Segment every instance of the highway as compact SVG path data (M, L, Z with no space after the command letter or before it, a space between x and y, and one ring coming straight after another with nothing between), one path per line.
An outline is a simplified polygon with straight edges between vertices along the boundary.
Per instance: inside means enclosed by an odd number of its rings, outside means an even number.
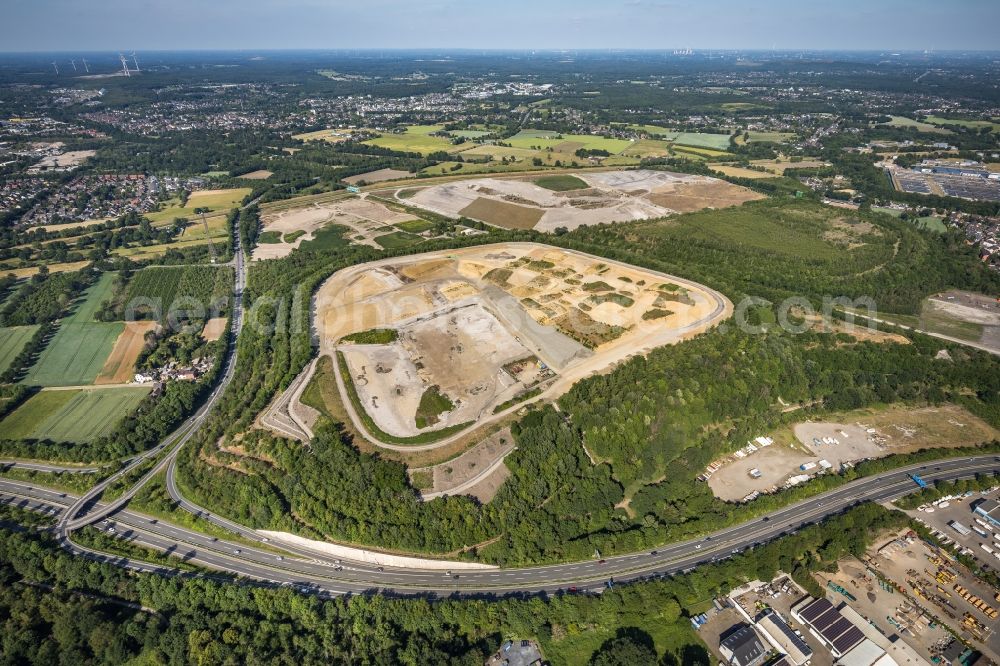
M546 592L572 589L601 591L608 580L623 582L676 573L724 558L793 531L861 502L889 500L917 489L909 474L918 473L928 481L971 477L978 473L1000 473L1000 455L985 455L918 464L861 479L764 516L712 534L647 551L606 557L600 561L592 560L518 568L463 570L457 574L428 569L391 567L351 561L331 561L332 556L303 547L280 545L280 551L254 530L221 517L185 499L175 480L176 457L182 446L194 436L234 376L237 338L243 322L244 259L237 237L233 262L236 270L232 324L232 339L218 383L198 411L154 448L125 462L120 470L81 496L40 487L31 482L0 479L0 501L56 516L55 534L61 545L76 555L137 570L172 576L193 575L176 568L133 560L92 550L72 541L71 531L90 525L141 546L171 554L214 573L204 574L231 580L235 577L260 584L292 585L303 591L325 595L379 591L403 595L497 595ZM218 538L131 510L125 506L151 478L165 469L168 492L180 507L238 536ZM138 481L112 502L100 501L100 495L117 480L146 464L151 465ZM52 471L63 467L41 463L26 463Z
M167 467L176 456L182 446L196 433L231 380L235 371L237 340L243 321L242 299L246 281L245 263L238 232L234 234L234 296L231 323L231 338L220 379L201 407L176 430L155 447L127 461L121 469L100 482L79 498L66 511L61 513L57 527L60 538L66 545L70 545L69 532L102 519L124 507L141 489L146 483ZM132 486L113 502L98 506L95 501L110 486L147 462L162 455L152 467Z
M625 582L681 572L705 563L720 560L818 521L860 502L888 500L917 490L908 473L918 473L928 481L971 477L978 473L1000 473L1000 456L994 454L917 464L856 481L764 516L696 539L667 545L654 550L607 557L603 563L594 560L517 568L464 571L457 577L440 571L383 567L345 561L338 563L320 555L301 552L280 555L252 530L240 527L241 534L262 544L259 548L237 541L219 539L123 508L96 526L139 545L167 552L209 570L263 584L292 585L303 591L332 595L378 591L403 595L422 594L499 595L563 591L573 588L598 591L610 580ZM54 512L62 518L80 498L18 481L0 479L0 500L34 510ZM170 575L187 575L175 569L96 552L69 541L63 545L75 554L135 569ZM103 515L109 506L96 502L94 512Z

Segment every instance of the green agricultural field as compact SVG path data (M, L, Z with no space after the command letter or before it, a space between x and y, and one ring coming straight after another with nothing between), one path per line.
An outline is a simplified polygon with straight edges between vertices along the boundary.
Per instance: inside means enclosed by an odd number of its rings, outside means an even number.
M503 143L508 144L512 147L524 150L539 150L554 149L559 145L565 142L566 138L562 135L552 132L547 132L540 134L530 130L524 130L511 137L504 139Z
M71 314L63 320L58 329L26 376L24 382L29 385L60 386L89 384L93 382L111 351L117 338L124 329L124 324L119 322L111 323L96 322L93 317L102 304L112 296L114 273L104 273L86 292Z
M468 139L474 139L491 134L492 132L481 130L455 130L449 132L449 134L456 137L460 137Z
M749 136L748 143L760 143L764 142L783 143L787 143L795 138L796 134L792 132L760 132L750 131Z
M692 155L698 158L709 158L729 156L730 153L723 151L709 148L695 147L680 145L673 145L672 150L676 153L685 155L677 155L682 157Z
M558 135L550 132L543 136L536 136L532 130L522 131L516 135L503 141L515 148L548 150L547 149L571 155L577 150L581 149L596 150L605 150L612 154L617 154L634 145L631 141L591 135L572 134Z
M137 272L132 278L126 288L121 303L126 310L131 309L133 316L152 316L153 310L159 310L161 318L165 318L171 305L182 299L188 307L193 300L204 305L206 309L212 304L228 297L230 293L232 280L232 271L229 267L205 265L191 265L174 267L147 267Z
M558 133L551 130L529 129L521 129L513 138L552 138L558 135Z
M535 184L541 187L558 192L585 189L589 187L587 183L579 178L571 174L562 174L560 175L544 176L534 180Z
M374 241L382 247L386 249L394 249L407 247L422 240L420 237L400 231L396 231L385 235L375 237Z
M644 157L664 157L668 155L671 144L669 141L654 139L640 139L634 143L621 154L625 156Z
M41 386L66 386L91 384L100 372L118 337L124 331L125 323L75 323L66 321L61 324L57 332L50 341L24 379L24 384Z
M527 148L521 148L486 144L473 147L463 152L463 159L472 156L484 158L487 157L497 160L504 158L513 158L519 160L530 159L534 157L544 157L541 152ZM465 163L463 167L478 166L474 164ZM435 170L435 167L429 167L427 171Z
M11 439L29 439L81 443L91 441L112 431L119 421L133 411L149 392L149 387L130 387L124 388L41 391L33 396L0 423L0 429Z
M417 234L434 228L434 223L421 219L416 219L412 220L409 220L393 225L402 231Z
M32 438L32 434L40 425L44 421L64 407L81 390L65 390L61 391L45 391L37 393L26 401L1 421L0 426L4 439L19 440Z
M117 273L109 272L101 274L97 282L86 290L82 301L65 321L73 323L88 323L95 322L95 316L105 302L111 299L114 291L114 283Z
M197 191L190 195L185 206L180 206L179 200L174 200L160 211L144 214L152 222L169 222L178 217L183 217L200 222L200 215L195 215L194 208L209 208L211 212L206 214L206 217L217 215L225 215L233 208L238 207L240 203L252 190L251 188L233 188L235 189Z
M404 133L384 133L380 137L366 141L364 143L403 152L410 152L424 154L442 151L451 152L460 152L466 146L454 146L448 138L430 135L443 129L443 125L412 125L407 127Z
M940 127L901 116L892 116L891 121L884 124L891 127L911 128L915 129L919 132L941 134L951 134L951 131Z
M932 125L949 126L956 126L970 129L979 130L985 127L990 127L992 132L1000 132L1000 122L982 120L964 119L952 119L936 116L929 116L924 120Z
M670 140L675 139L679 132L660 126L652 125L633 125L627 125L626 129L632 131L645 133L650 136Z
M0 328L0 373L5 372L16 357L23 349L27 343L39 328L36 324L28 326L17 326Z
M716 134L685 132L681 132L675 137L674 142L679 145L700 148L705 148L723 151L727 150L730 145L730 136L726 134Z

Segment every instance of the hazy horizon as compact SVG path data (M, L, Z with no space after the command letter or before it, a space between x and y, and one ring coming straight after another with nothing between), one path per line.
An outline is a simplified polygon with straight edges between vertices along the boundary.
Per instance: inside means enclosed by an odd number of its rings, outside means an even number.
M371 0L363 4L314 0L258 0L254 2L176 0L166 3L108 0L100 5L66 0L11 0L7 4L0 32L3 53L20 53L136 50L153 51L217 50L224 51L263 50L445 49L466 50L670 50L684 47L701 50L920 51L991 51L1000 48L995 26L1000 25L1000 4L991 0L956 0L948 4L926 0L867 2L860 0L843 0L835 11L790 0L773 0L752 5L736 0L627 0L616 2L557 0L541 3L516 0L500 3L477 0L434 0L425 4L396 0Z

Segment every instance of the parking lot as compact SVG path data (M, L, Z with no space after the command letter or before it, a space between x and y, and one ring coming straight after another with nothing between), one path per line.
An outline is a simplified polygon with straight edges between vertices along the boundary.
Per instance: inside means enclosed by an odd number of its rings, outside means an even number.
M946 544L952 542L970 550L969 555L976 558L986 567L994 571L1000 571L1000 559L983 549L984 544L995 553L1000 552L1000 528L989 529L977 523L971 505L980 500L989 498L996 499L1000 496L1000 491L995 490L985 495L978 492L966 497L949 500L938 505L927 505L925 510L912 510L907 513L931 529L940 533ZM949 525L953 520L970 529L969 534L962 534ZM982 530L987 536L977 533L973 528Z
M533 641L524 639L517 640L511 639L504 642L500 649L487 660L486 666L528 666L542 662L542 656L537 644Z

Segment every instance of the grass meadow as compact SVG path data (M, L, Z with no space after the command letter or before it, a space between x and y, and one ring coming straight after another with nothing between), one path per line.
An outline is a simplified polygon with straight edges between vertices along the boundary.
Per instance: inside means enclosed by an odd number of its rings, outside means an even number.
M86 389L41 391L30 398L2 421L0 427L7 437L13 439L28 439L78 443L87 442L109 433L128 414L133 411L149 392L149 386L105 389Z

